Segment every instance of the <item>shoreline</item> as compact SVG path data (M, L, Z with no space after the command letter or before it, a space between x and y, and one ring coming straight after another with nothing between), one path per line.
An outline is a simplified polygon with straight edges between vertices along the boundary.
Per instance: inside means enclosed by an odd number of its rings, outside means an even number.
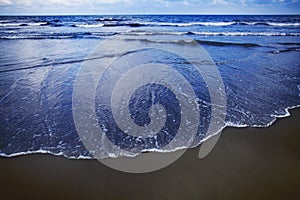
M202 159L198 158L199 147L188 150L184 155L171 165L158 171L145 174L130 174L116 171L105 166L96 160L92 159L69 159L64 157L47 154L31 154L13 157L0 157L1 179L0 191L2 197L12 199L20 198L25 199L64 199L69 198L78 199L188 199L277 199L300 198L300 192L298 188L300 184L300 138L299 129L300 109L296 108L288 111L290 116L277 119L271 126L264 128L253 128L247 127L243 128L227 127L223 130L218 142L208 156Z
M291 116L291 112L300 108L300 105L298 105L294 106L288 107L284 109L286 113L287 114L281 115L270 115L274 117L274 120L273 120L266 125L264 126L256 125L252 126L246 125L241 125L233 124L229 123L225 124L221 131L221 132L221 135L226 128L267 128L271 126L279 120L285 118L287 118ZM92 160L95 158L81 156L77 157L69 157L65 154L61 153L56 154L46 150L38 150L36 151L29 151L25 152L15 153L9 155L0 153L0 158L12 158L21 156L32 155L38 155L45 154L53 156L61 156L67 159L82 160ZM193 147L191 147L191 149L196 148L200 148L201 144L202 143L219 134L219 133L211 135L207 138L206 138L199 144ZM161 152L153 151L156 153L170 153L174 152L174 151L166 152ZM185 148L184 147L184 149L180 149L174 150L177 151L185 150Z

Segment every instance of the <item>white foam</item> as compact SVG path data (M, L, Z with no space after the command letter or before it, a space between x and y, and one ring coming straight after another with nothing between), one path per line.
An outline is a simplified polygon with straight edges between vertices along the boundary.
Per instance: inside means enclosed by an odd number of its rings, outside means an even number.
M183 146L177 147L171 150L152 149L148 149L141 152L151 152L166 153L173 152L184 149L191 148L195 147L213 137L219 134L221 134L222 130L227 127L232 127L241 128L250 127L249 125L243 124L237 124L230 122L226 122L224 126L219 130L215 133L207 136L203 139L197 144L193 146ZM93 157L81 155L77 157L73 156L68 156L62 153L62 152L58 153L54 153L50 151L44 150L38 150L34 151L29 151L10 154L8 155L4 153L0 153L0 156L7 157L14 157L23 155L39 153L42 154L49 154L57 156L63 156L70 159L94 159ZM275 118L269 123L265 125L251 125L251 127L261 128L261 127L265 128L270 126L279 118L289 117L290 115L289 110L292 109L300 107L300 105L295 105L297 106L293 106L286 108L285 109L285 114L281 115L269 115ZM121 155L109 154L108 157L113 158L121 157L123 156L130 157L134 157L140 154L123 154ZM102 157L105 158L107 157Z
M5 26L3 27L8 26L19 26L25 24L23 25L32 26L36 26L45 25L48 23L46 22L41 22L37 23L0 23L0 26Z
M259 22L241 22L239 23L250 25L255 25Z
M133 31L129 31L124 34L139 35L184 35L189 33L197 35L208 36L300 36L300 33L292 33L274 32L204 32L206 31L200 32L194 32L196 31L190 32L149 32L145 31L145 32L140 31L140 32Z
M128 31L122 34L127 35L184 35L188 33L189 32L150 32L144 31L146 32L138 31Z
M300 26L300 23L279 23L269 22L266 24L273 26Z
M145 25L149 25L164 26L183 26L181 27L188 26L194 26L198 25L205 26L229 26L234 24L237 22L195 22L183 23L179 23L163 22L144 22L139 24Z
M79 24L75 25L76 27L89 28L95 28L102 27L105 25L103 24Z
M285 111L285 113L281 115L278 115L270 114L271 117L274 117L274 119L267 124L263 125L260 125L256 124L249 126L251 125L243 124L238 124L230 122L226 122L226 128L227 126L230 127L234 127L241 128L248 127L265 128L270 126L275 123L277 119L282 118L289 117L290 115L289 111L290 109L294 109L300 107L300 105L298 105L294 106L288 107L284 109Z
M18 26L22 24L23 23L1 23L0 26Z
M237 23L235 22L201 22L196 24L207 26L229 26Z
M192 32L193 34L207 36L300 36L300 33L291 33L273 32Z
M262 22L237 22L240 24L252 25L254 26L255 25L262 25L277 26L300 26L300 23L290 23L274 22L266 22L260 21Z
M24 155L37 154L49 154L57 156L61 156L71 159L93 159L93 157L80 155L80 156L77 157L73 156L68 156L62 153L63 152L58 153L54 153L50 151L44 150L38 150L34 151L30 151L14 153L10 154L0 153L0 156L9 158L12 157L20 156Z
M25 23L30 26L36 26L45 25L48 23L46 22L42 22L38 23Z

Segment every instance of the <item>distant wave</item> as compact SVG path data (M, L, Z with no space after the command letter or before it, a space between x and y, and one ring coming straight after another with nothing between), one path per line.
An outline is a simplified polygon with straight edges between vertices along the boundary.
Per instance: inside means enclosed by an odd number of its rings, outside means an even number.
M198 25L203 26L229 26L235 24L235 22L196 22L182 23L178 23L162 22L144 22L141 24L145 25L160 26L194 26Z
M300 33L293 33L275 32L189 32L189 34L201 35L206 36L300 36Z
M144 36L151 35L188 35L211 36L300 36L300 33L273 32L212 32L206 31L200 32L191 31L185 32L161 32L139 31L127 31L125 32L97 32L91 33L92 32L87 32L53 33L36 33L18 34L14 34L14 31L7 34L0 35L0 39L4 39L8 40L15 39L74 39L81 38L96 39L100 39L107 36L111 36L116 34Z
M131 35L142 35L140 36L145 35L145 36L148 35L186 35L190 33L191 32L174 32L176 31L169 32L171 31L165 32L156 31L154 32L147 31L143 31L131 30L133 31L128 31L121 34L123 34L128 35L126 34Z
M188 44L192 43L196 41L197 43L202 44L214 46L233 46L250 47L260 47L261 45L253 43L247 43L229 42L212 41L208 40L192 40L194 39L188 40L153 40L145 38L140 39L136 38L138 39L126 39L129 40L135 40L143 42L156 43L166 43L182 45Z
M10 26L36 26L47 25L47 22L40 22L24 23L2 23L4 22L0 23L0 27L3 26L1 27Z
M126 23L118 23L108 24L104 24L104 26L133 26L131 25L140 26L174 26L179 27L198 26L223 26L242 25L249 25L251 26L256 25L275 26L300 26L300 23L285 23L265 22L238 22L232 21L234 22L192 22L182 23L184 22L179 23L165 22L146 22Z
M100 18L93 21L101 23L78 23L74 22L71 26L76 27L92 28L99 27L103 27L126 26L134 27L145 26L173 26L177 27L200 26L223 26L242 25L253 26L257 25L270 26L287 27L292 26L300 26L299 22L292 23L288 22L259 22L261 21L253 22L241 22L237 21L225 22L181 22L177 23L173 22L141 22L127 21L127 22L122 19L108 18ZM69 24L58 23L58 20L41 22L13 22L1 20L0 23L0 27L11 26L69 26Z
M154 23L148 22L150 23L145 23L146 25L150 25L169 26L197 26L195 25L204 26L223 26L240 25L257 25L276 26L300 26L300 23L289 23L263 22L238 22L232 21L234 22L199 22L181 23Z
M276 44L285 45L299 45L300 47L300 42L279 42Z
M282 23L268 22L267 24L271 26L300 26L300 23Z
M105 25L103 24L78 24L73 26L77 27L90 28L95 28L102 27Z
M107 22L108 20L109 22L116 21L124 21L124 19L119 18L115 18L109 17L107 18L97 18L93 21Z
M15 34L17 35L12 34L0 35L0 39L12 40L15 39L34 39L38 40L43 39L68 39L87 38L91 38L98 39L102 37L103 36L112 35L115 33L102 33L104 34L99 33L99 35L88 32L77 32L73 33L40 33L22 34Z
M251 26L258 25L273 26L300 26L300 23L291 23L275 22L237 22L237 24L242 25L247 25Z
M294 33L276 32L210 32L206 31L200 32L193 31L185 32L149 32L135 31L131 31L126 34L141 35L193 35L212 36L300 36L300 33Z
M280 50L271 51L271 53L276 54L287 52L300 51L300 47L293 47L289 48Z

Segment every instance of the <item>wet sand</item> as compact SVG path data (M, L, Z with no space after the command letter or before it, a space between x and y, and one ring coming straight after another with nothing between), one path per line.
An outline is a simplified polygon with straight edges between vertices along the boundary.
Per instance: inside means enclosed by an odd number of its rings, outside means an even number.
M130 174L116 171L107 167L95 160L72 160L59 156L40 154L22 156L11 158L0 158L0 191L1 199L113 199L223 199L300 199L300 133L299 129L300 117L300 109L291 110L291 116L277 121L270 128L225 128L216 146L208 156L200 160L197 156L199 148L195 148L188 151L178 160L166 168L155 172L144 174Z

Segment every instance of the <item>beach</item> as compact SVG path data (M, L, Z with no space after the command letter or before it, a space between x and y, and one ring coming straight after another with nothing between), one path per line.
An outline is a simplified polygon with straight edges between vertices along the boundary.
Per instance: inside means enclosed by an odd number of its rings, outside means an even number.
M300 109L290 110L291 116L286 118L279 119L271 126L267 128L225 128L216 146L208 156L200 160L197 156L199 147L189 150L179 159L168 167L154 172L143 174L132 174L116 171L105 166L96 160L84 160L68 159L61 156L38 154L19 156L11 158L0 158L1 187L0 191L2 199L136 199L300 199L299 187L300 183L300 138L299 129Z

